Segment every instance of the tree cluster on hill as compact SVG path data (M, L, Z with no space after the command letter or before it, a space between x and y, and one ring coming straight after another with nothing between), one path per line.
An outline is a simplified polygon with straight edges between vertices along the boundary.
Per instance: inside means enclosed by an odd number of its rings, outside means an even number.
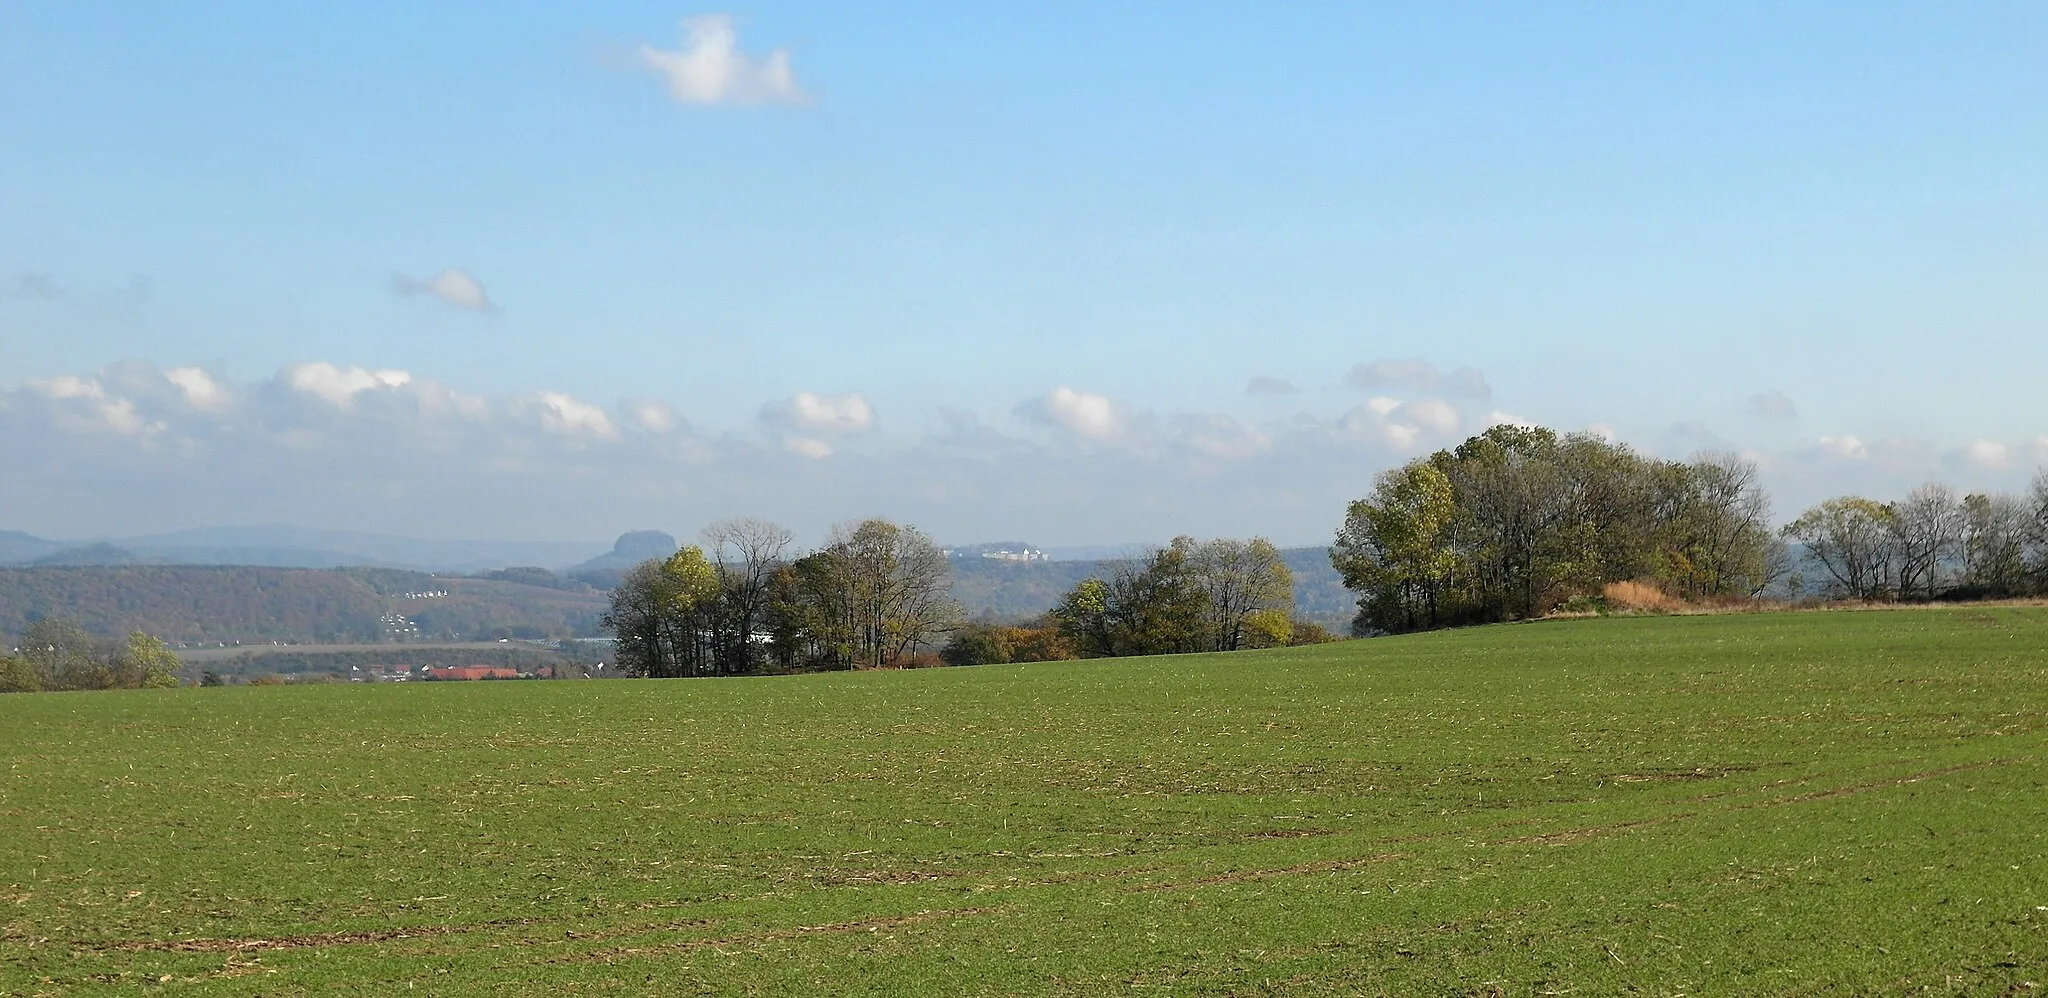
M1931 482L1912 491L1902 501L1882 502L1855 496L1832 498L1811 508L1782 529L1784 536L1803 545L1805 565L1813 570L1814 578L1800 578L1799 590L1810 585L1825 597L1871 600L2012 597L2048 593L2048 472L2037 476L2027 494L1958 494L1946 485Z
M1199 541L1184 535L1147 556L1109 563L1104 571L1078 583L1048 615L1071 648L1084 658L1234 650L1290 644L1294 634L1292 574L1274 546L1262 538Z
M1644 579L1686 599L1756 597L1785 573L1789 559L1769 520L1770 507L1753 463L1728 454L1707 454L1685 462L1655 460L1591 435L1559 435L1548 429L1498 425L1456 447L1380 474L1369 496L1352 503L1329 557L1358 597L1354 633L1396 632L1538 617L1573 596L1597 596L1608 583Z
M794 535L779 525L743 518L713 525L703 533L704 546L685 546L666 559L645 561L627 572L615 589L601 625L616 636L615 660L628 674L652 677L739 675L772 669L794 671L891 667L908 663L957 621L960 612L948 593L949 564L941 549L919 530L876 518L835 528L825 547L793 559L786 557Z
M20 634L18 647L10 654L0 652L0 693L72 690L178 687L183 662L162 641L143 632L132 632L122 643L94 638L74 622L48 618L31 622Z

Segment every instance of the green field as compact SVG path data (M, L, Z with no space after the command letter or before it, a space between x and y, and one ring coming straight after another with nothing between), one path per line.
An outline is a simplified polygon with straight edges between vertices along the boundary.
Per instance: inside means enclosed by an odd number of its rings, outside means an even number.
M767 679L202 689L0 696L0 994L145 990L198 994L896 994L1581 995L2048 994L2048 608L1998 608L1559 621L1227 655Z

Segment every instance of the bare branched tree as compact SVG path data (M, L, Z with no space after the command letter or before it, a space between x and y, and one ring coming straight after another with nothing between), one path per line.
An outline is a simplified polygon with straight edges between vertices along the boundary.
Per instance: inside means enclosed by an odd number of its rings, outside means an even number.
M757 636L767 632L771 581L783 566L794 535L789 529L770 521L744 517L720 521L705 528L700 535L722 582L723 612L718 615L713 638L722 672L747 673L754 671L760 658Z

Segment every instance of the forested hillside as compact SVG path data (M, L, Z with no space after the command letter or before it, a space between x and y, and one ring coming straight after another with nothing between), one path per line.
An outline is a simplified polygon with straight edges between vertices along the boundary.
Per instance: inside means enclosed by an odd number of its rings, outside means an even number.
M0 568L0 634L17 635L32 621L46 617L73 620L95 635L112 637L139 629L175 644L303 642L351 643L418 638L562 637L593 634L605 600L596 592L574 592L494 580L441 577L399 570L356 568L321 570L234 566L138 566Z

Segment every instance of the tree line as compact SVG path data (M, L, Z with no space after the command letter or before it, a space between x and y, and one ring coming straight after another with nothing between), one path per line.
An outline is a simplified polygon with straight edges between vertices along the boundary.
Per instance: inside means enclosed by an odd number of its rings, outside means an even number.
M1598 596L1608 583L1646 580L1683 599L1757 598L1790 570L1788 548L1770 523L1770 500L1758 483L1755 463L1728 454L1708 453L1688 461L1657 460L1596 436L1501 424L1456 446L1379 474L1369 495L1352 503L1331 550L1331 561L1358 597L1357 634L1391 633L1543 616L1573 596Z
M1148 555L1113 562L1069 589L1051 612L1025 624L968 623L950 593L951 564L945 552L916 528L875 519L835 527L824 547L795 556L789 529L752 518L715 523L696 544L627 571L614 591L601 624L615 636L615 660L623 674L658 678L894 667L929 664L966 665L1266 647L1329 637L1321 628L1291 619L1292 576L1277 550L1265 539L1197 541L1185 536Z
M1902 499L1886 502L1855 496L1835 497L1813 506L1783 528L1783 536L1802 545L1810 571L1795 579L1794 592L1813 591L1826 597L1877 601L2000 598L2048 594L2048 472L2036 476L2026 494L1960 494L1944 484L1930 483L1913 490Z
M753 519L728 520L705 529L702 546L687 545L668 558L644 562L623 575L600 624L616 637L616 661L625 674L657 678L749 674L767 670L806 671L902 666L928 650L961 614L948 593L949 568L944 552L923 532L878 518L835 527L826 546L798 557L788 556L794 535L781 525Z
M171 688L181 685L182 660L159 639L140 631L132 632L123 643L95 639L76 623L58 619L44 619L31 622L21 633L19 646L11 653L0 653L0 693L135 688Z

